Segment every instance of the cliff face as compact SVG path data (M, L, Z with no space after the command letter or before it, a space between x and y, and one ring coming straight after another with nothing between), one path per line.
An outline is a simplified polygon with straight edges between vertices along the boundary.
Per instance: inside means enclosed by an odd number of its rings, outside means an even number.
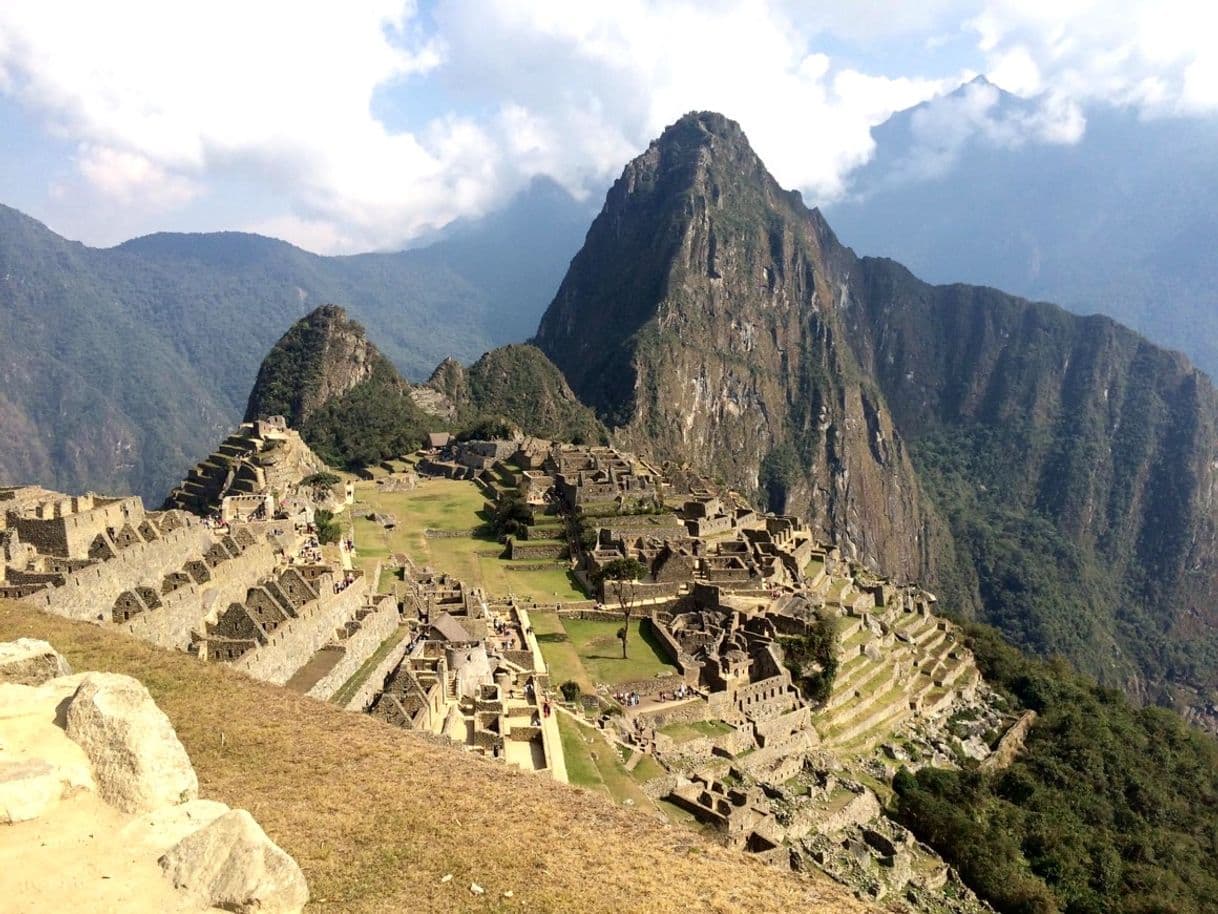
M540 326L535 342L563 370L577 395L595 408L620 442L662 458L684 459L780 509L805 514L819 529L862 558L904 578L923 573L931 561L925 538L929 517L902 439L875 384L861 371L847 340L840 311L848 277L840 272L838 246L825 223L774 182L735 123L712 113L686 116L625 168Z
M1028 648L1065 654L1090 673L1142 697L1161 696L1164 683L1213 685L1218 678L1218 543L1215 531L1218 399L1210 382L1183 360L1105 318L1082 318L981 287L927 285L890 260L861 259L839 244L820 214L777 186L733 121L703 112L683 117L628 166L614 186L539 329L536 340L622 443L663 457L687 459L775 506L807 514L822 531L891 575L917 577L939 588L946 610L987 618Z
M1144 679L1213 683L1218 672L1218 500L1218 396L1209 380L1180 355L1160 349L1107 317L1076 317L1052 305L1027 302L984 287L926 285L890 260L862 259L852 266L850 294L859 307L847 317L847 327L861 363L881 388L898 427L904 431L924 480L939 496L954 533L988 575L978 579L980 603L1010 596L994 578L1013 569L1000 560L1005 536L1026 551L1040 535L1030 529L1010 531L1012 517L1043 519L1060 541L1041 544L1047 554L1021 575L1036 596L1006 627L1018 626L1040 650L1065 650L1101 679L1126 683L1134 694L1147 695ZM1045 574L1061 579L1050 586L1036 584ZM1059 546L1071 550L1063 562Z

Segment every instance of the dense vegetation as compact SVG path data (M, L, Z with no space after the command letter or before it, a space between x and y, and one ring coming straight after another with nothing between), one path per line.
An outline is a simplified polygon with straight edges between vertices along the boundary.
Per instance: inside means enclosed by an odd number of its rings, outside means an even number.
M503 212L426 248L397 253L322 258L273 239L237 233L147 236L107 250L90 249L60 237L16 211L0 206L0 359L5 370L0 398L0 484L37 482L67 491L135 492L154 504L239 420L261 359L288 325L319 303L340 302L369 327L383 352L408 377L421 378L447 354L470 361L493 346L527 337L554 291L588 221L583 208L555 186L543 182L531 188Z
M836 627L834 618L821 619L803 635L780 637L784 663L790 671L793 681L809 701L817 705L826 701L830 696L838 668Z
M316 529L319 543L326 544L338 542L342 535L342 528L332 512L324 509L316 509L314 516L314 525Z
M412 452L418 448L426 433L435 430L439 423L422 412L411 398L408 391L387 363L382 363L370 377L342 395L326 402L299 427L302 437L319 456L331 465L352 467L373 465L385 459Z
M590 409L579 402L554 364L537 347L522 344L505 346L486 353L466 371L464 382L466 402L462 404L464 413L483 418L494 417L510 421L529 434L579 444L603 443L607 438L605 430Z
M1218 745L1167 710L1133 708L1119 692L1101 687L1071 672L1065 664L1030 659L1009 646L991 628L970 627L970 642L986 679L1006 692L1014 702L1039 714L1022 751L1007 769L995 772L922 769L915 775L903 772L896 778L895 812L899 819L955 866L969 885L1004 914L1128 914L1213 912L1218 904Z

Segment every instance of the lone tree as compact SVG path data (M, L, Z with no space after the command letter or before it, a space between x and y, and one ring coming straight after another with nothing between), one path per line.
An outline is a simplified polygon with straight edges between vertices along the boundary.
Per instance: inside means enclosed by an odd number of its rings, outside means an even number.
M629 628L635 595L634 587L627 588L625 584L637 582L647 571L647 567L634 558L622 558L612 560L598 574L598 582L602 587L606 581L615 581L618 585L616 589L617 599L623 615L623 625L616 634L622 644L622 659L628 659L628 645Z

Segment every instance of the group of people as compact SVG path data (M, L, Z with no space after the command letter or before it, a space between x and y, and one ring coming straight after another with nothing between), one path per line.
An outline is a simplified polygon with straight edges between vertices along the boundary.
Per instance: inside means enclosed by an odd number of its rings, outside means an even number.
M655 698L660 701L669 701L682 700L689 696L692 691L685 683L681 683L674 691L660 691ZM625 707L635 707L639 705L641 699L639 694L635 691L614 693L612 697Z

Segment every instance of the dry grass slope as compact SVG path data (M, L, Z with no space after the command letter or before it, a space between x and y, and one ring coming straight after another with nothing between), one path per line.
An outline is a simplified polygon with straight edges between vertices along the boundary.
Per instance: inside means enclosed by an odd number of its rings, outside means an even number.
M162 651L114 632L35 612L19 604L0 602L0 641L29 635L50 640L78 670L112 670L140 677L173 722L198 771L202 795L251 810L270 835L298 860L311 884L313 912L488 911L551 912L845 912L866 910L844 890L824 879L780 871L706 843L695 836L631 810L618 808L599 795L509 770L373 720L254 681L226 667L202 665L185 655ZM474 880L487 890L480 898L468 890Z

